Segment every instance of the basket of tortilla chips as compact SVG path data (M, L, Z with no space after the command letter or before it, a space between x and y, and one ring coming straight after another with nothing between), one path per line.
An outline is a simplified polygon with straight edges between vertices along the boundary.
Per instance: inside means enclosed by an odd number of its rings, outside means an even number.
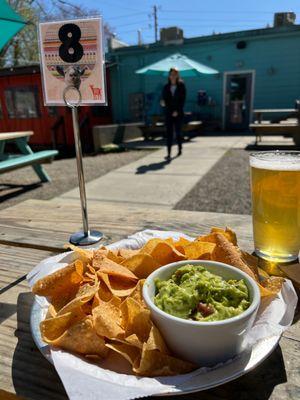
M70 246L75 254L75 260L65 267L37 281L32 288L33 293L39 296L45 296L50 303L46 317L39 325L43 341L51 346L94 360L106 358L110 352L116 352L129 362L134 374L148 377L184 374L198 367L188 362L176 358L167 347L161 334L150 318L150 312L143 301L142 289L145 278L159 267L179 260L211 260L223 262L239 269L251 276L257 282L262 297L273 298L280 290L284 281L282 277L270 276L259 268L257 258L243 251L238 247L235 233L230 229L212 228L210 234L191 240L181 237L177 241L172 238L163 239L155 238L151 239L139 249L120 248L116 250L104 247L94 250L87 250Z

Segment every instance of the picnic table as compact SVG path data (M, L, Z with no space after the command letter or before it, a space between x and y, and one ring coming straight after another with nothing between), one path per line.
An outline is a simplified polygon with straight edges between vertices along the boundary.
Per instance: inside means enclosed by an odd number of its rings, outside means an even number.
M14 132L0 133L0 173L8 172L15 169L24 167L28 166L32 166L35 172L38 176L42 182L50 182L51 180L47 173L40 164L51 161L59 152L56 150L48 150L33 152L31 148L28 143L29 137L33 135L33 131L22 131L18 132ZM21 155L17 154L13 154L5 153L5 145L9 142L14 142L20 151Z
M25 276L39 261L54 254L64 251L63 245L67 242L70 234L81 228L81 214L79 201L70 199L55 199L47 201L28 200L13 207L0 211L0 333L1 337L0 348L1 369L0 380L0 399L15 399L19 396L34 400L63 399L67 398L62 384L54 368L42 355L36 347L31 336L29 320L33 297L26 282ZM208 232L212 225L222 226L229 225L237 232L240 246L247 251L253 251L251 216L245 215L238 215L207 212L195 212L149 208L113 205L104 202L90 201L89 206L89 217L91 227L99 229L105 233L103 244L111 243L137 231L147 229L178 230L194 236ZM295 323L284 333L276 350L257 368L241 378L216 388L204 392L181 396L184 400L215 400L240 398L245 399L300 399L300 380L299 367L300 345L299 311L295 318Z
M292 135L294 142L297 146L300 146L300 135L299 114L299 110L293 109L254 109L253 113L255 117L254 122L249 125L249 128L254 132L256 136L256 140L255 144L262 141L262 135ZM286 113L294 116L290 118L281 121L277 123L274 123L268 120L263 120L263 113L272 114L282 114Z

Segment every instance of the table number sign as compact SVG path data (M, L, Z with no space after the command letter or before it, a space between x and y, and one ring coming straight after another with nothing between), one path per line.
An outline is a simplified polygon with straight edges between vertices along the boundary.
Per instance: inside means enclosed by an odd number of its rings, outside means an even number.
M63 98L63 93L66 87L72 86L79 90L81 95L80 105L106 105L105 75L103 50L102 41L102 18L95 18L39 23L39 41L44 97L44 104L49 106L58 105L65 105ZM74 97L74 103L78 101L78 96L70 91L68 95L68 101L72 101L72 94Z
M48 106L65 105L71 109L74 135L78 177L78 183L80 196L83 226L82 230L72 234L69 239L72 244L85 246L97 243L104 236L101 232L89 229L85 184L78 114L78 107L82 105L106 105L106 98L103 50L102 52L101 18L91 18L73 20L39 23L39 38L41 69L43 78L44 104Z

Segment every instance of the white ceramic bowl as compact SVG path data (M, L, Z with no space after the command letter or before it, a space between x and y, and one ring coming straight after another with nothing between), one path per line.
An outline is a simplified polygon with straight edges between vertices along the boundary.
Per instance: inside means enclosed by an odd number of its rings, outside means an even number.
M256 314L260 304L260 292L258 286L254 280L245 273L236 268L220 262L208 261L201 260L193 261L188 260L169 264L158 269L148 276L143 287L143 296L145 301L151 312L152 319L162 334L169 347L175 354L181 358L195 363L201 366L212 366L232 358L243 351L243 343L245 335L252 326L254 322ZM187 264L202 265L210 272L222 277L226 280L231 279L243 279L248 287L251 303L247 310L237 316L225 320L209 322L202 322L187 320L173 316L163 311L154 304L155 288L154 280L158 278L165 280L169 279L174 272L180 267Z

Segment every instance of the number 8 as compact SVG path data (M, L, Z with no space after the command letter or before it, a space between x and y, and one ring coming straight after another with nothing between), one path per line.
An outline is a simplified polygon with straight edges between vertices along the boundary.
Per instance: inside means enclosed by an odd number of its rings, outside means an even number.
M61 59L65 62L69 63L73 63L77 62L82 58L84 53L83 48L79 41L81 37L81 30L76 24L70 23L64 25L59 29L58 36L62 43L59 49L59 55ZM71 48L73 50L70 52Z

